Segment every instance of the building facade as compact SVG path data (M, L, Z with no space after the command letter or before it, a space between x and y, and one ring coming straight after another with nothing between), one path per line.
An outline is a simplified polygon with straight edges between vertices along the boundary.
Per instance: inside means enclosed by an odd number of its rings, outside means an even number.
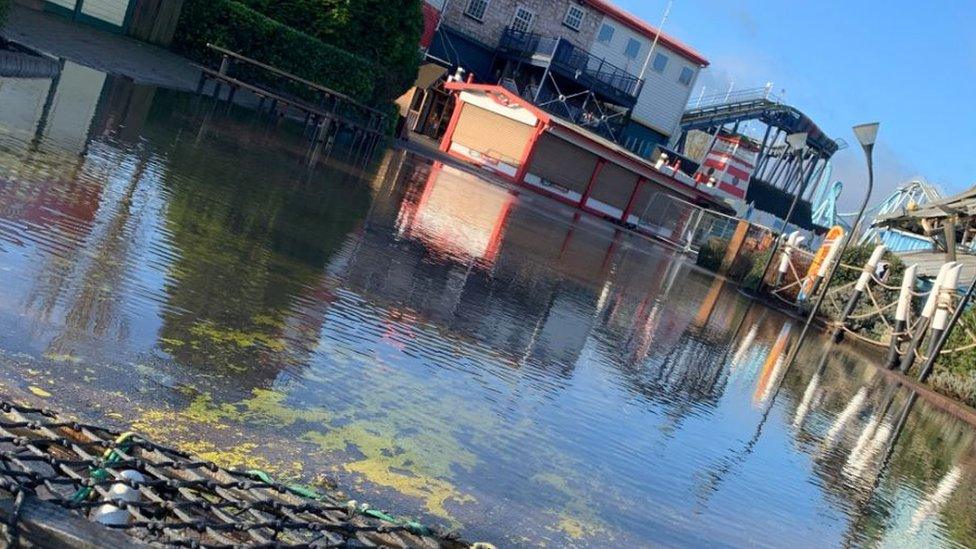
M172 41L183 6L184 0L13 0L18 4L31 8L56 13L78 22L162 46L168 46Z
M687 46L604 0L433 0L429 3L441 12L441 20L428 52L431 60L452 68L462 67L479 82L499 83L550 112L613 140L647 159L656 146L665 143L676 131L700 70L709 64L705 58Z

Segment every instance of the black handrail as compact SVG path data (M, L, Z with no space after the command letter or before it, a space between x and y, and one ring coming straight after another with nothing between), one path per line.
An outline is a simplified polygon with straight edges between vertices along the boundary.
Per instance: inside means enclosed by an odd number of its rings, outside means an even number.
M499 44L499 51L524 58L537 56L550 58L550 62L569 72L574 72L577 78L607 86L616 92L634 99L639 96L643 86L644 80L594 55L562 38L554 38L508 28L503 34Z

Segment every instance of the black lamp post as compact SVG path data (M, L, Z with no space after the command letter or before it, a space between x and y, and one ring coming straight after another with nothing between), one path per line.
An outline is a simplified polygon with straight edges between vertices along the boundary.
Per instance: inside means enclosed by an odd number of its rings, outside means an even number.
M787 369L791 366L795 359L814 318L818 313L837 270L842 261L842 257L853 237L858 230L872 193L874 180L873 171L873 151L880 123L876 122L854 126L853 130L864 152L868 171L868 184L866 193L860 209L851 230L845 237L835 260L830 269L829 273L825 278L813 307L800 334L797 344L793 348L786 363Z

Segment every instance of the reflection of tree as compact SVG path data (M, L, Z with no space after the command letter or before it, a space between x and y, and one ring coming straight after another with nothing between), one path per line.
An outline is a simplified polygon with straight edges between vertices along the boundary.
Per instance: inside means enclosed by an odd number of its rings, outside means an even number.
M64 318L64 329L49 343L48 352L57 355L72 355L73 346L91 336L102 340L113 326L123 335L125 328L124 320L117 310L121 296L119 290L125 279L129 265L129 258L134 242L134 226L131 222L133 215L133 199L146 169L146 160L140 157L136 167L96 241L88 244L96 251L78 275L79 285L71 297Z
M309 176L298 166L283 162L279 156L221 139L217 131L197 146L180 140L171 154L164 185L167 196L165 229L176 257L170 265L166 289L168 296L160 338L163 347L180 361L199 367L229 367L257 374L256 365L288 361L287 352L302 350L303 357L316 343L323 316L314 306L329 299L328 289L323 286L322 273L327 263L369 207L369 187L355 175L331 172Z

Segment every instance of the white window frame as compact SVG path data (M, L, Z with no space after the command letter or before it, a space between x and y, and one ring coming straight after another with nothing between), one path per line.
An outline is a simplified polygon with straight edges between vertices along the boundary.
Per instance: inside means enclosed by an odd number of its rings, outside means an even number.
M636 59L640 56L640 52L642 48L642 44L640 40L630 37L624 46L624 56L630 59ZM632 56L629 52L631 45L637 43L637 48Z
M527 33L531 33L535 22L536 13L521 4L517 4L510 25L513 30ZM520 12L528 14L529 18L525 29L516 28L516 22L519 18Z
M586 12L584 8L574 3L570 3L564 16L563 25L575 31L580 31L585 20ZM576 13L579 14L577 22L575 25L571 23L571 15Z
M690 87L694 80L695 76L695 71L687 66L683 66L679 73L678 80L679 83L687 87ZM682 77L686 74L690 74L687 82L683 82Z
M465 15L480 22L483 22L486 13L490 4L490 0L469 0L464 11ZM481 12L479 16L472 11L472 6L481 5Z
M601 43L606 44L611 44L615 33L615 28L611 25L605 22L604 22L598 30L596 39ZM603 33L604 27L605 28L609 29L609 35L605 41L601 37Z
M660 74L664 74L670 61L669 56L661 52L655 52L654 57L651 64L653 70ZM658 58L663 58L664 60L663 66L660 68L657 67L657 62Z

